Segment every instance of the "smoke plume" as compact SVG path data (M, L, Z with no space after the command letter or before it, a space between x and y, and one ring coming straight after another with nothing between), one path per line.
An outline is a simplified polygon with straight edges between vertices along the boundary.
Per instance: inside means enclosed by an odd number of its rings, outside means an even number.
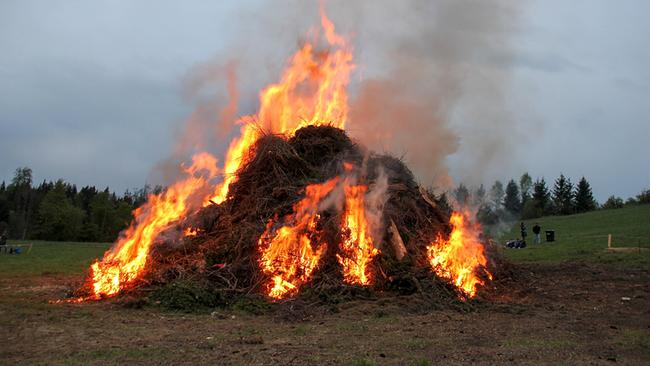
M462 181L472 184L481 182L502 171L505 161L513 161L512 153L518 140L517 127L508 112L505 93L509 80L508 67L513 55L510 44L521 2L452 0L435 1L416 0L412 1L375 1L358 3L359 33L357 42L361 67L367 66L351 109L351 133L372 149L402 155L422 183L448 189L452 182L449 169L449 157L453 155L454 175Z
M194 154L201 151L210 151L216 146L223 145L225 140L229 137L234 123L237 119L238 100L239 96L236 72L236 62L231 60L224 63L215 60L198 65L189 71L184 83L184 98L196 106L195 108L176 133L177 137L170 156L159 163L156 167L155 172L159 173L163 182L168 184L177 180L181 171L180 166Z
M518 16L523 3L506 0L481 1L459 0L356 1L330 0L323 4L339 33L350 35L355 49L356 74L352 81L349 132L354 138L376 152L386 152L404 158L422 184L448 190L452 184L452 175L468 184L476 184L496 178L506 169L505 160L512 164L521 140L518 127L509 114L506 98L512 57L512 35L516 33ZM164 166L178 166L170 163L187 158L189 150L205 143L206 135L215 140L218 146L225 147L237 128L233 127L236 117L256 111L258 93L265 85L278 79L285 62L308 29L318 24L319 3L315 1L285 0L241 11L237 16L252 21L242 22L242 30L231 38L232 44L213 62L198 66L188 79L186 94L199 105L188 120L172 158ZM235 69L239 77L235 86ZM227 60L238 59L236 64Z

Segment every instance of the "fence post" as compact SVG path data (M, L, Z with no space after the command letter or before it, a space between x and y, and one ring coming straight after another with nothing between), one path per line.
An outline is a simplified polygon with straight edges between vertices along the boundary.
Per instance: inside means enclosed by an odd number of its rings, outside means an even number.
M610 234L608 234L608 248L611 248L612 235Z

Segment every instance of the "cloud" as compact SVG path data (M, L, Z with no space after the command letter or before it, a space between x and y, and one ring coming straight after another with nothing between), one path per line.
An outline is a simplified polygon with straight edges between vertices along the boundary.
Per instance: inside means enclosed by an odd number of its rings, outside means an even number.
M647 37L650 27L642 20L648 9L646 2L567 2L547 0L511 1L329 1L325 2L336 24L344 32L353 34L359 68L353 88L355 95L369 97L377 84L393 85L408 102L418 104L408 112L434 110L433 128L425 134L445 140L431 149L436 158L412 163L422 176L441 176L444 164L456 180L484 182L516 176L529 168L531 175L552 177L581 168L601 200L612 194L631 196L647 185L644 173L650 149L640 136L647 130L649 82ZM237 61L239 115L254 111L259 88L276 79L288 55L294 50L304 32L317 21L317 2L287 0L269 1L163 3L156 1L128 2L0 2L0 174L8 180L17 166L30 165L37 177L52 179L62 177L78 184L109 185L120 190L142 185L157 162L169 155L197 99L182 98L184 76L195 67L215 58L223 65L232 60ZM392 148L397 155L416 152L416 158L424 156L407 139L417 134L404 132ZM615 165L616 173L603 168L601 161L593 158L599 141L607 141L607 164ZM401 101L388 95L391 107ZM454 152L448 160L437 158Z
M16 73L11 76L22 81L11 88L0 88L0 133L2 137L0 144L0 170L8 180L16 167L26 165L32 167L36 176L50 179L63 178L78 184L110 185L119 190L142 186L151 168L169 149L173 123L187 112L178 97L173 86L163 82L132 77L126 78L107 74L99 67L64 64L49 64L50 70L25 70L22 74Z

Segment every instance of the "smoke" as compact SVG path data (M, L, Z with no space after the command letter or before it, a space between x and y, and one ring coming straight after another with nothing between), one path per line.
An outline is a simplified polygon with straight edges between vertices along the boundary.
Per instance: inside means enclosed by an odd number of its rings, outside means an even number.
M351 85L350 121L347 126L351 135L371 150L389 153L404 158L422 184L448 190L453 184L452 176L471 185L493 180L516 164L517 149L523 145L520 129L509 113L507 93L513 56L512 37L517 31L519 14L524 3L505 0L480 1L464 0L351 1L331 0L323 4L339 33L352 36L358 68ZM197 147L216 146L224 148L236 130L231 126L238 116L255 113L259 89L278 79L286 61L307 30L318 24L318 1L285 0L240 10L236 17L256 20L242 23L240 31L233 32L228 46L212 61L192 69L186 85L186 97L198 106L186 122L171 158L159 166L168 179L177 174L173 169ZM238 63L229 62L234 56Z
M349 201L345 190L349 188L368 184L368 190L363 194L364 212L365 218L371 235L377 243L381 242L385 228L385 224L383 218L384 207L388 199L388 177L383 166L379 165L376 168L375 177L372 182L367 182L368 168L365 160L362 165L357 167L352 165L345 167L345 162L341 177L336 186L327 196L320 201L318 207L319 211L323 211L329 209L333 209L342 214Z
M412 1L377 1L356 3L359 33L357 42L360 60L365 76L360 84L351 108L351 134L372 149L402 155L422 183L448 189L452 183L449 164L453 163L455 176L466 183L477 184L502 171L506 161L511 161L520 138L517 126L508 112L506 93L510 76L509 65L513 57L511 39L516 30L521 2L452 0L437 1L416 0ZM340 10L347 11L349 6L338 8L331 4L335 21Z
M332 208L339 212L343 212L345 197L345 187L360 185L368 185L368 190L365 196L366 211L372 226L379 228L381 225L383 208L388 198L388 176L385 171L385 168L380 164L376 166L375 177L371 182L367 182L368 176L368 167L365 159L361 166L355 166L350 163L343 163L340 175L341 179L336 186L319 204L319 210L323 211Z
M170 155L156 166L155 172L161 175L162 181L168 184L177 180L182 172L180 166L194 154L201 151L210 151L216 146L223 145L225 140L229 137L233 125L237 119L237 111L239 94L237 84L236 70L237 63L231 60L223 64L216 60L198 65L189 72L184 81L184 98L196 106L176 134L175 144Z
M444 158L457 150L458 144L458 137L450 131L441 118L437 114L433 103L426 105L417 100L421 95L417 94L412 97L410 92L392 80L371 80L362 84L359 94L351 109L351 135L372 150L403 155L409 165L420 179L446 187L452 185Z
M366 200L366 218L369 225L372 237L379 243L382 241L383 234L385 231L385 227L383 219L383 215L384 207L388 199L388 177L383 167L379 166L377 177L373 185L371 185L365 198Z
M226 137L232 125L237 118L238 93L236 72L237 62L230 60L225 65L215 64L210 62L199 65L190 72L185 83L185 94L187 99L194 100L199 100L199 107L193 112L197 115L187 121L189 127L186 131L186 140L180 143L176 150L192 146L201 140L201 135L212 137L220 140ZM205 130L212 133L204 134ZM193 126L206 128L192 128ZM201 99L206 94L207 98Z

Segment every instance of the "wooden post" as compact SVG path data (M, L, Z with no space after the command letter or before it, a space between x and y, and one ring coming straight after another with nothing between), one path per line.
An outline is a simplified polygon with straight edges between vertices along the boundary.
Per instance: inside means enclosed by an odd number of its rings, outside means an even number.
M611 248L612 235L610 234L608 234L608 248Z

